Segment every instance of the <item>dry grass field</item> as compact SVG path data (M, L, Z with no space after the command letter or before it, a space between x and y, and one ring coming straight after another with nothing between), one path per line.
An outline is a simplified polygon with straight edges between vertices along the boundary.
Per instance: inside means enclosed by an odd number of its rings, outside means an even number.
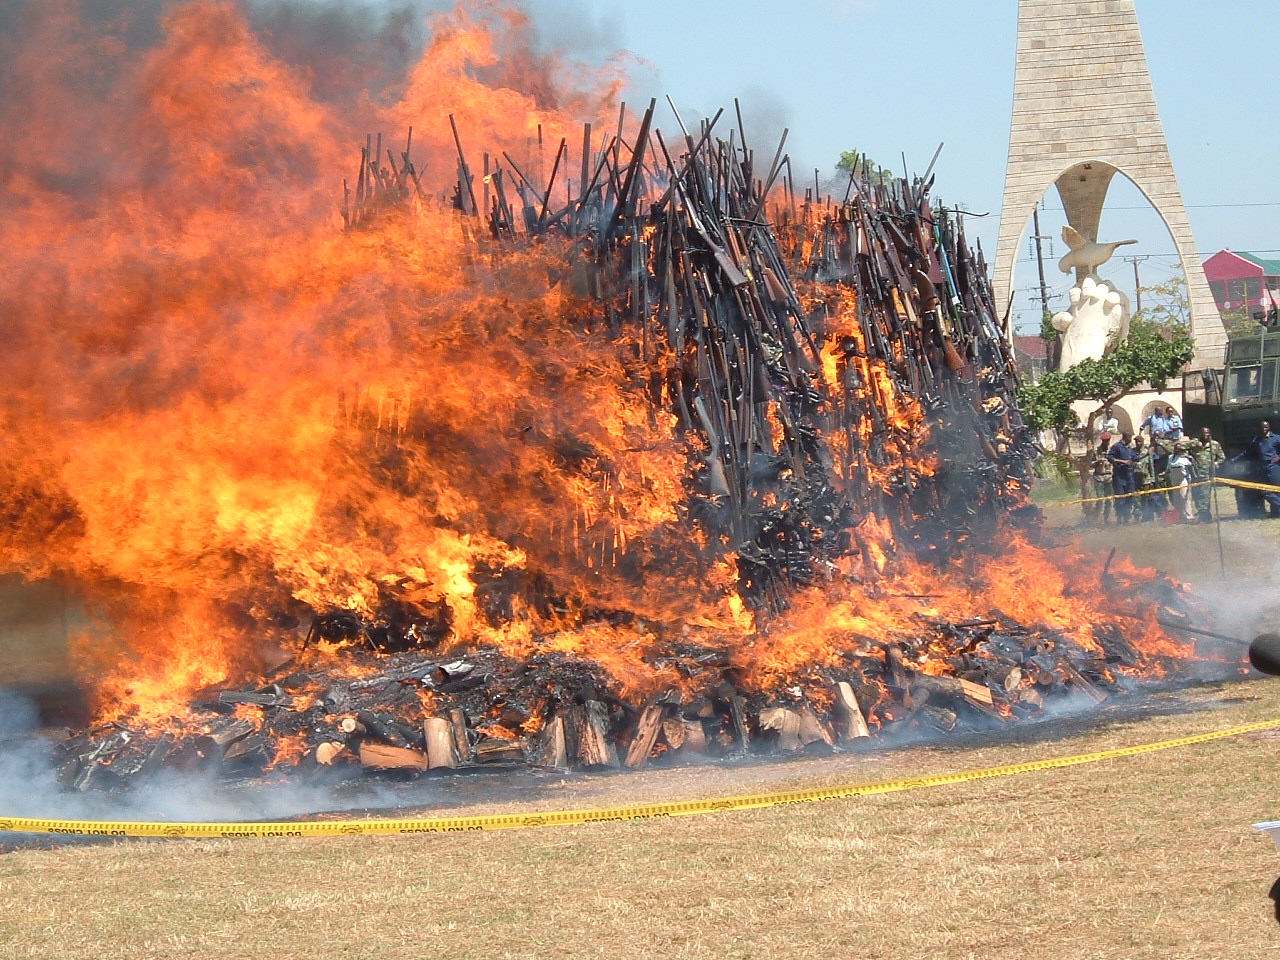
M798 807L652 821L499 833L311 840L151 841L12 851L0 857L0 951L4 958L386 960L513 958L898 958L1035 957L1259 960L1276 956L1280 934L1265 893L1280 870L1280 853L1250 823L1280 817L1280 736L1256 734L1167 752L991 781ZM720 766L569 779L520 800L522 809L548 809L731 794L943 772L1140 743L1280 717L1280 681L1261 680L1151 696L1137 711L1103 714L1096 722L1058 721L1002 739L734 767ZM448 813L502 812L515 804L454 805Z

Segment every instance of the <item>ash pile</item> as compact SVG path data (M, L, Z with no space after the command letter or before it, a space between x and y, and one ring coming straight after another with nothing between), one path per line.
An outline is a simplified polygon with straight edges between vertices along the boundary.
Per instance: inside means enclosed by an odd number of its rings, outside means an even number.
M1102 702L1140 673L1160 673L1160 657L1139 651L1111 621L1095 624L1093 644L1003 610L957 619L922 613L884 635L843 628L835 655L780 671L751 670L743 657L810 590L849 581L869 596L894 596L893 552L933 570L1034 538L1040 516L1027 498L1036 443L1016 409L1017 372L987 282L986 263L965 241L963 217L931 201L931 179L882 181L855 172L839 202L795 186L782 143L761 167L739 129L720 136L720 115L670 142L654 127L651 103L629 144L620 129L595 150L588 126L575 188L566 184L569 150L562 142L547 180L537 181L509 156L483 158L481 176L456 127L458 178L448 202L480 275L503 256L541 248L562 251L549 278L586 324L614 336L635 390L669 418L688 453L675 522L660 542L633 543L583 525L571 545L576 560L641 582L655 563L730 564L731 590L754 625L745 638L711 622L649 622L600 598L562 595L536 570L472 570L479 608L492 626L509 621L517 609L537 609L559 624L531 640L533 652L518 657L461 636L448 603L411 603L392 586L373 614L317 608L293 657L274 671L233 689L209 691L184 717L146 724L126 716L72 737L58 747L58 779L73 790L124 786L172 768L235 777L329 769L419 771L500 765L595 769L770 751L824 750L894 731L940 731L1039 716L1058 698ZM399 155L369 141L342 210L349 233L367 232L428 202L407 146ZM606 661L546 641L586 630L626 630L651 675L637 684ZM1176 586L1160 578L1116 577L1115 596L1140 615L1182 623L1190 610ZM366 413L343 406L344 444L378 457L376 430ZM570 437L559 440L563 458L608 476L597 452ZM402 440L427 436L409 421ZM390 462L386 483L401 481Z

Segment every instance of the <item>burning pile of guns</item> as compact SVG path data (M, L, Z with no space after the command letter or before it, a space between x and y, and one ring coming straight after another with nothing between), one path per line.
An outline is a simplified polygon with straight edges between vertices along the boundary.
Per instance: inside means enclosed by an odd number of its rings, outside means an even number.
M962 215L931 205L929 177L888 181L858 171L850 176L844 201L796 195L782 139L768 168L759 168L740 126L718 140L722 111L693 133L682 126L677 148L655 127L652 101L628 144L621 117L617 133L593 148L591 125L584 127L577 186L568 178L570 150L562 139L544 184L509 155L485 156L479 184L451 117L459 176L450 198L468 239L480 248L560 240L569 252L560 282L596 314L645 368L653 402L673 412L695 449L689 513L737 555L743 599L765 612L785 608L788 588L809 583L834 556L850 550L861 519L871 514L892 523L896 537L932 557L946 557L1011 514L1033 517L1024 496L1036 443L1015 408L1016 371L988 289L986 264L965 243ZM379 140L364 147L354 198L349 195L343 212L351 229L373 228L388 209L427 201L407 147L398 162Z

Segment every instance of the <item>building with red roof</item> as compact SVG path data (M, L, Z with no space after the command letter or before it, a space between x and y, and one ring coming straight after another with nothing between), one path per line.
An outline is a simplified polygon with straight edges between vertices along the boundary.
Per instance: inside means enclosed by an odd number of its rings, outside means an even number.
M1264 322L1267 312L1280 306L1280 260L1264 259L1253 254L1225 249L1204 261L1204 270L1217 306L1220 312L1237 316L1244 315Z

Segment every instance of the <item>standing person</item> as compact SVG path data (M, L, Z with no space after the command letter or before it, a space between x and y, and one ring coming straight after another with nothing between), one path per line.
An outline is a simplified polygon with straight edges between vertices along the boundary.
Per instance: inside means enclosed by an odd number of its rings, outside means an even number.
M1112 501L1108 495L1111 491L1114 468L1108 456L1111 439L1111 433L1102 433L1099 445L1092 458L1090 466L1092 480L1093 498L1104 498L1101 502L1092 504L1090 519L1099 520L1105 525L1111 523Z
M1112 407L1109 405L1104 408L1103 414L1099 422L1099 430L1102 435L1110 437L1118 435L1119 431L1119 423L1113 412Z
M1202 427L1198 448L1193 453L1193 481L1203 484L1192 490L1199 520L1204 523L1212 520L1211 502L1212 492L1212 482L1216 476L1219 465L1225 461L1225 453L1220 443L1212 437L1210 427Z
M1170 485L1168 481L1169 463L1175 447L1174 441L1170 440L1166 432L1152 439L1146 448L1149 464L1147 485L1154 491L1144 499L1148 500L1149 519L1154 519L1169 507L1169 495L1162 489Z
M1169 429L1169 423L1164 413L1164 407L1156 406L1150 415L1143 420L1138 430L1139 435L1145 430L1152 442L1165 437Z
M1132 435L1126 432L1108 449L1107 458L1112 466L1112 489L1116 499L1117 524L1125 525L1130 522L1135 498L1125 494L1133 494L1135 490L1135 465L1137 461L1137 454L1131 445Z
M1166 419L1166 438L1175 442L1183 438L1183 424L1182 420L1172 406L1168 406L1166 409L1165 421Z
M1172 495L1173 506L1178 512L1180 521L1188 523L1198 522L1190 487L1194 463L1191 455L1191 447L1195 442L1186 437L1176 442L1174 453L1169 457L1168 472L1168 485L1174 488Z
M1259 426L1259 432L1244 451L1234 459L1241 460L1257 461L1260 482L1280 487L1280 438L1271 432L1271 424L1267 421L1262 421ZM1264 494L1264 501L1269 508L1270 518L1280 518L1280 493L1269 491Z
M1133 438L1132 449L1134 456L1134 489L1140 495L1134 498L1135 508L1135 522L1150 522L1154 520L1158 509L1156 497L1160 495L1149 492L1155 485L1155 462L1151 443L1146 445L1144 436L1139 435Z

